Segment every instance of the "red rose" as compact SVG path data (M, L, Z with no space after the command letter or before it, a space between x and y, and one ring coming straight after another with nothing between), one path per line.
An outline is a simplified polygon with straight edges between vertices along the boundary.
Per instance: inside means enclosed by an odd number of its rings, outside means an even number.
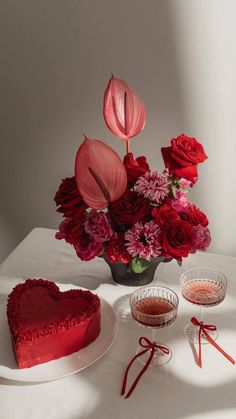
M176 210L169 205L167 204L163 204L160 208L154 207L152 210L152 215L156 223L161 227L165 227L165 225L170 223L171 222L175 221L180 220L180 217Z
M111 203L109 207L109 213L113 221L119 225L131 223L133 224L150 214L151 208L148 200L138 195L138 193L134 191L126 190L126 192L117 200Z
M183 134L178 137L174 139L172 139L170 147L165 147L161 148L162 155L165 165L165 167L169 169L170 174L174 174L179 177L182 177L189 180L193 183L195 183L197 179L198 174L197 169L197 164L201 163L206 160L207 156L202 145L195 138L191 138Z
M186 208L186 210L180 213L180 215L181 219L187 221L193 225L196 226L200 224L201 225L204 227L206 227L209 223L207 216L198 208L193 204L189 204Z
M138 157L135 160L132 153L128 153L124 158L123 163L125 167L127 173L128 183L129 186L133 186L137 179L146 172L149 171L149 166L147 162L146 161L146 157L142 156Z
M192 247L193 237L193 229L192 225L185 221L180 220L179 222L178 220L166 226L166 228L163 232L162 239L163 255L168 258L173 257L171 258L180 259L188 255Z
M57 206L60 205L60 207L56 210L61 213L66 217L73 218L79 218L84 212L88 205L84 202L76 184L75 177L67 178L63 179L61 185L60 183L59 189L56 193L54 200L55 200Z

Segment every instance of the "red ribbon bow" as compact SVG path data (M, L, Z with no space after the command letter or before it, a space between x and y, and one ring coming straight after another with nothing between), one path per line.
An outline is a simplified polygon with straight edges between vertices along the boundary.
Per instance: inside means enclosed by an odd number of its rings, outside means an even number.
M201 320L199 323L198 318L194 317L190 320L194 325L199 327L198 334L198 339L199 351L198 355L199 365L202 369L202 355L201 342L202 334L204 334L205 338L223 355L233 364L235 364L235 363L234 359L221 348L211 337L207 332L208 331L213 331L217 330L215 325L210 325L204 324Z
M150 350L151 351L146 363L134 381L125 397L126 400L130 395L131 395L138 383L140 379L145 372L149 366L153 358L154 354L157 350L161 350L164 354L169 354L169 350L167 347L153 343L147 338L145 337L140 337L139 339L139 343L144 349L145 350L141 351L134 356L128 365L126 369L124 377L121 391L121 395L125 394L128 375L129 370L132 365L136 359Z

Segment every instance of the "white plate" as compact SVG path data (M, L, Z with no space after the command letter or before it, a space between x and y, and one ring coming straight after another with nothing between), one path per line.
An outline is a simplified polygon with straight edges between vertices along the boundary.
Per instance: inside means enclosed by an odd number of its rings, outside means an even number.
M54 380L77 372L89 366L95 362L105 354L111 346L117 334L117 321L115 313L112 307L108 302L101 298L101 331L97 339L85 348L77 352L59 359L35 366L30 368L20 369L17 366L14 356L11 343L11 339L7 321L6 310L6 299L0 306L0 377L19 381L32 382L38 382ZM57 284L62 292L72 288L77 288L84 289L84 288L63 284Z

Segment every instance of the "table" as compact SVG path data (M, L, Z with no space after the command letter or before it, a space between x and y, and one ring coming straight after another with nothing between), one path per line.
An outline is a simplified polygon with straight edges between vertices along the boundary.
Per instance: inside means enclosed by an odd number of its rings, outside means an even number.
M219 329L218 343L236 359L236 258L206 253L199 253L189 256L180 268L174 260L167 264L162 264L157 268L154 283L170 287L180 296L179 314L175 323L159 332L160 340L170 345L173 351L172 360L163 367L150 369L146 372L132 396L125 401L120 395L121 383L126 365L134 355L139 337L148 333L132 320L129 311L128 301L129 295L135 288L116 285L112 280L108 266L99 258L89 262L82 262L76 256L72 247L63 241L55 240L55 229L35 228L17 247L0 266L0 294L5 297L16 284L28 278L43 277L60 283L77 285L92 290L112 304L118 318L118 334L111 348L100 360L84 370L56 381L32 384L0 378L0 419L93 419L139 418L172 419L188 418L195 419L227 419L236 417L236 367L231 364L210 345L203 345L203 366L201 370L195 363L192 349L183 333L183 328L193 314L197 315L197 309L183 300L180 294L179 276L184 270L198 266L205 266L219 269L227 275L229 284L227 295L222 304L208 310L207 319L217 325ZM137 361L130 373L130 380L134 379L141 366Z

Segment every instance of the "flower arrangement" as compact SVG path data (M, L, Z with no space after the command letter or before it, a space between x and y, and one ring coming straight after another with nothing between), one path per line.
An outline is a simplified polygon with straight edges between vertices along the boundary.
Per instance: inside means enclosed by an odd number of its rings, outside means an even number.
M79 258L87 262L97 256L103 256L112 263L119 262L127 265L130 271L141 273L150 266L151 262L157 258L167 261L175 258L179 263L190 253L206 249L211 242L207 216L188 199L188 192L198 180L197 166L207 158L203 146L198 141L183 134L171 140L171 146L161 148L165 170L151 171L145 156L135 157L130 150L131 140L143 130L146 119L145 107L136 92L124 81L112 76L105 91L103 110L104 118L108 128L126 144L126 153L123 162L113 149L100 140L85 138L76 155L74 176L63 179L54 198L58 207L57 211L64 215L55 238L65 240L73 246Z

